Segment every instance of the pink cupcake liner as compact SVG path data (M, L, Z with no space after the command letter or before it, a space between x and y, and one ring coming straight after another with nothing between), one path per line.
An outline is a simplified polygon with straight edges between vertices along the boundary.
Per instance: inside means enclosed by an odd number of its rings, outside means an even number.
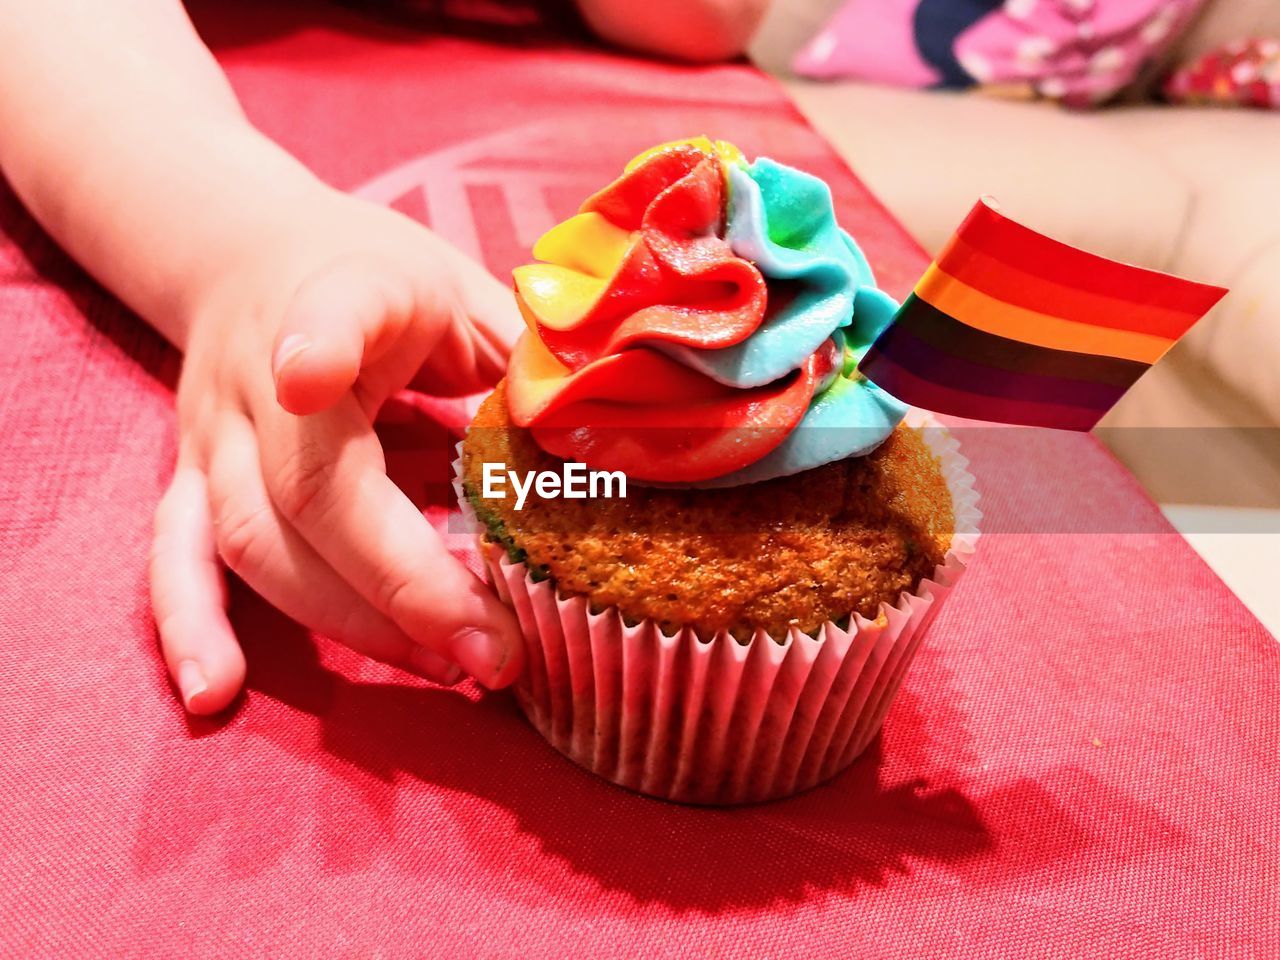
M724 805L763 801L793 795L826 781L850 765L874 739L927 630L963 573L978 540L978 497L957 441L927 414L912 410L906 423L925 429L925 440L940 461L952 498L957 527L944 562L913 591L903 591L895 605L882 604L875 621L855 614L845 628L827 621L813 638L794 628L781 642L760 631L744 644L723 631L709 641L700 640L690 627L668 637L650 619L629 626L615 607L592 613L584 596L560 596L549 580L534 582L525 563L511 563L503 547L480 541L486 568L499 595L516 612L526 643L527 669L514 689L519 705L534 727L562 754L601 777L644 794L685 803ZM464 516L477 532L480 527L462 491L460 454L453 481Z

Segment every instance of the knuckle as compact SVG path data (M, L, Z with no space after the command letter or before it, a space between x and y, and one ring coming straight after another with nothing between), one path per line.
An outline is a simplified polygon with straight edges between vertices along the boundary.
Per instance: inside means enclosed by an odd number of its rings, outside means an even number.
M208 368L207 362L202 364L189 352L178 381L176 392L175 405L180 432L199 428L210 420L217 405L216 396L217 377L215 372Z
M395 569L385 569L380 574L376 582L374 595L375 605L386 614L388 618L395 622L401 622L403 617L408 613L409 603L411 594L409 588L413 582L413 577Z
M304 522L308 517L324 511L333 487L335 466L330 459L309 444L300 444L285 455L274 475L271 487L273 499L284 516L294 522Z
M384 294L386 306L385 324L395 330L402 330L408 324L415 313L419 298L411 282L405 278L413 274L397 275L388 282Z
M183 486L183 473L179 467L171 477L168 484L157 501L153 516L154 527L158 538L179 520L184 506L191 498Z
M153 552L149 573L149 586L153 611L158 625L173 614L179 605L174 603L176 590L172 580L168 575L168 565L163 562L163 557Z
M261 565L273 539L271 533L273 526L270 507L266 504L260 504L255 507L244 509L230 508L220 515L217 524L217 543L219 555L232 570L240 571Z
M332 638L356 649L365 638L367 619L357 602L349 602L333 613L334 630Z
M168 531L171 524L174 511L174 493L172 486L157 501L153 514L153 529L152 552L153 557L167 548L170 539Z
M207 508L207 504L196 498L198 491L193 491L179 470L159 499L153 512L152 535L150 547L150 560L153 567L183 553L188 537L184 537L184 531L191 529L192 511Z
M189 427L199 421L206 406L198 391L187 387L188 381L184 379L180 384L177 393L175 403L177 418L180 427Z
M196 381L197 377L193 371L193 365L188 364L182 371L179 377L176 390L175 407L179 424L186 425L194 422L199 412L202 408L202 392L197 388Z
M165 529L158 509L156 528L151 541L148 558L152 579L163 579L168 565L173 557L177 552L172 536Z
M190 611L175 607L157 613L155 620L157 632L163 646L167 650L174 645L180 644L192 635L198 633Z

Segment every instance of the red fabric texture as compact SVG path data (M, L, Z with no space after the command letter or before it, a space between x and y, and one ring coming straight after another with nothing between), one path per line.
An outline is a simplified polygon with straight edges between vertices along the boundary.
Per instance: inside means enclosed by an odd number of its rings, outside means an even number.
M175 354L72 265L5 193L0 196L0 308L8 331L0 362L0 667L0 954L5 956L664 957L668 956L1259 957L1278 955L1280 664L1276 643L1161 519L1134 482L1092 438L995 429L962 438L989 508L1011 516L1048 502L1035 524L992 534L926 644L870 753L832 783L792 800L734 811L685 808L637 797L581 772L542 742L503 694L436 689L311 637L238 587L231 608L250 663L247 695L229 715L205 722L185 718L163 675L144 580L151 514L173 463ZM766 79L744 66L685 69L552 45L526 49L398 32L333 9L306 25L288 3L195 9L254 119L328 179L423 217L502 274L527 259L528 244L650 143L707 132L829 179L839 212L894 295L906 293L928 261ZM394 475L445 527L451 435L426 403L398 407L384 429Z

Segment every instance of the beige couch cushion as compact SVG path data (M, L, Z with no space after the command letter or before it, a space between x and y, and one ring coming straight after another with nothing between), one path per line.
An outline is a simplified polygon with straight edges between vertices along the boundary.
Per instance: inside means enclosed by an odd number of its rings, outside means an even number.
M1275 241L1245 265L1231 280L1232 291L1215 314L1203 321L1204 329L1188 339L1188 346L1225 381L1251 398L1267 415L1273 424L1280 424L1280 290L1276 284L1280 274L1280 241Z
M1226 382L1250 397L1275 423L1280 423L1280 276L1280 190L1276 186L1276 163L1280 161L1280 119L1256 111L1183 108L1150 109L1099 114L1098 122L1180 181L1193 199L1181 235L1166 269L1230 287L1232 293L1186 337L1184 348Z
M1097 124L1095 115L1068 112L1049 104L1012 101L961 93L911 91L846 82L819 84L796 80L785 85L810 121L833 143L858 174L930 252L936 252L980 195L992 194L1012 216L1048 234L1099 253L1157 268L1164 268L1175 254L1191 201L1185 180L1159 164L1112 126Z
M1195 271L1207 280L1227 284L1280 236L1280 191L1277 187L1277 165L1280 161L1280 119L1254 110L1157 107L1099 112L1094 122L1166 175L1174 177L1194 198L1184 232L1168 265L1171 269Z
M1175 50L1175 56L1179 61L1196 57L1225 43L1253 36L1280 37L1280 3L1275 0L1214 0L1205 9ZM811 0L785 0L803 5Z

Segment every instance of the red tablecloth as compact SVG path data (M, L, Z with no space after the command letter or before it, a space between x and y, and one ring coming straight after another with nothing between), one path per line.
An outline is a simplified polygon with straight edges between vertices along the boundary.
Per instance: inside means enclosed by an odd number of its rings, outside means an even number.
M0 200L0 309L5 331L0 367L0 823L0 954L19 956L496 956L1235 957L1280 955L1280 659L1276 643L1161 519L1131 478L1091 438L993 432L963 438L992 513L1044 502L1094 525L1077 533L1044 518L993 534L919 658L873 752L833 783L789 802L729 811L682 808L633 796L576 770L527 728L506 695L436 690L308 636L243 590L234 591L233 616L249 653L249 694L234 713L209 723L186 719L164 680L148 609L145 573L151 512L172 464L174 353L65 260L6 193ZM342 12L301 29L287 4L235 4L227 17L198 11L252 117L329 179L422 216L502 273L524 258L531 239L646 144L705 131L812 170L832 182L842 220L866 248L886 287L902 294L920 273L925 258L766 79L744 66L680 69L548 44L519 48L391 31ZM410 409L387 428L395 470L443 524L448 435Z

